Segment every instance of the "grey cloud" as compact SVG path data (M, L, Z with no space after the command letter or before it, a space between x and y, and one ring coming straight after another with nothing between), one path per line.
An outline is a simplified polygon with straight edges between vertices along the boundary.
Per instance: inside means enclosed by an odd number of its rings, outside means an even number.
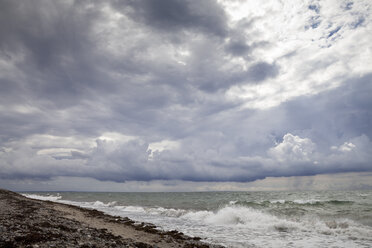
M268 78L271 78L277 76L279 72L279 68L278 66L274 64L270 64L265 62L260 62L251 66L248 70L248 76L252 82L259 82L264 80Z
M71 151L71 159L84 159L88 158L88 155L78 151Z
M355 22L351 24L352 28L354 28L354 29L359 27L360 26L364 24L365 20L365 18L361 16L355 21Z
M147 159L147 144L135 141L120 145L107 143L97 143L97 147L90 154L88 160L60 159L54 159L50 157L32 155L32 151L23 149L6 155L16 159L9 164L2 165L2 178L30 178L47 179L54 176L70 176L91 177L99 180L121 182L128 180L144 181L159 180L215 181L230 181L243 182L252 181L270 176L298 176L356 171L370 171L368 161L372 158L369 149L371 142L366 136L358 137L349 141L359 150L346 150L341 145L340 150L329 154L319 154L308 157L307 146L312 142L289 134L285 136L296 137L292 141L287 139L273 148L278 151L278 157L245 157L235 158L216 153L215 157L211 157L214 148L199 147L192 150L183 150L178 152L159 153L152 161ZM32 160L26 165L22 164L23 160L18 158L25 155ZM301 142L305 142L304 147L298 150L298 146L302 147ZM3 161L9 158L2 156ZM17 153L22 151L27 154ZM221 144L216 145L220 149ZM285 146L283 150L280 146Z
M307 29L311 27L312 29L316 29L321 23L321 21L320 16L312 16L311 18L310 16L309 24L305 26L305 29Z
M198 88L206 92L213 93L220 90L225 90L235 85L252 84L260 83L267 79L276 77L279 73L280 69L278 65L274 63L272 65L266 62L260 61L252 64L247 70L240 69L231 69L230 73L222 71L218 71L218 68L212 68L208 67L200 73L207 75L204 77L200 77L193 79L198 83ZM211 69L215 69L215 74L211 73Z
M251 63L250 67L246 70L239 65L229 66L228 58L233 52L231 51L229 47L221 47L220 44L214 42L212 43L208 40L204 40L193 47L193 52L194 56L190 62L192 63L191 72L188 76L189 81L187 83L194 85L199 89L205 92L212 93L227 89L234 85L239 85L247 83L257 83L269 78L277 76L280 68L274 63L270 64L264 61L258 61L254 63ZM224 52L228 50L228 56ZM257 43L253 46L259 46ZM239 48L234 52L238 52ZM240 52L244 52L241 49Z
M372 133L369 127L372 125L372 117L371 112L372 102L369 94L372 90L371 86L372 76L369 74L359 78L352 78L343 82L342 86L329 92L325 92L315 96L302 98L289 102L283 106L287 109L287 113L288 122L292 124L292 128L299 130L303 130L302 134L309 136L319 145L325 149L335 143L339 144L350 138L365 134L372 140Z
M251 49L250 46L248 46L244 40L232 40L234 41L230 41L226 47L226 51L231 54L235 56L244 56L248 54Z
M0 24L1 39L0 44L1 50L5 51L9 58L8 62L14 60L19 71L15 73L17 77L12 78L13 88L17 88L21 91L20 98L25 93L28 97L42 98L50 100L50 105L67 106L77 102L79 94L84 94L86 87L96 83L93 76L98 76L93 67L87 66L94 48L94 42L89 34L94 20L99 19L99 12L97 8L86 9L83 4L77 2L72 5L61 2L27 2L17 3L13 1L2 1L3 5Z
M330 31L327 37L328 38L332 37L332 36L338 32L341 28L340 26Z
M167 32L177 32L181 30L188 29L199 31L212 34L219 36L225 36L227 33L226 17L224 11L216 2L211 0L198 2L192 1L166 0L155 0L151 1L145 0L139 1L129 1L123 2L117 1L113 1L113 6L121 9L130 7L132 10L126 10L133 19L142 22L151 27Z
M355 3L352 2L348 2L344 5L344 9L347 10L351 10L353 8L353 4Z
M318 15L320 11L320 7L319 4L310 4L308 7L308 9L313 11L317 13Z

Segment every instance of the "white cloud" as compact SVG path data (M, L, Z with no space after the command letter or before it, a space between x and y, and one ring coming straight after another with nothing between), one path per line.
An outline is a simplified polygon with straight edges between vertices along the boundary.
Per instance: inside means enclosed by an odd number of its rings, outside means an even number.
M331 146L332 153L325 158L325 162L329 164L338 164L340 168L350 167L352 165L359 165L363 168L368 168L370 163L372 160L372 153L371 146L372 148L372 143L369 138L365 135L360 135L362 136L355 137L346 142L339 146Z
M161 152L165 150L171 150L176 149L180 147L180 143L177 141L167 140L163 140L159 142L154 142L149 144L149 146L148 150L151 151L149 157L152 158L155 152Z
M316 145L308 138L302 138L289 133L283 136L283 141L274 147L270 149L268 153L276 160L282 162L289 162L293 163L298 162L307 162L311 161L314 157L316 149Z
M69 157L71 156L71 152L83 152L81 151L76 149L66 148L48 148L46 149L42 149L38 150L36 154L39 155L47 155L57 157Z
M138 137L127 135L121 134L123 133L113 132L105 132L96 139L98 139L108 141L116 142L121 143L125 143L131 140L139 139L138 138Z
M230 88L225 97L233 101L241 101L245 103L245 108L264 109L273 107L299 96L316 94L339 86L345 78L372 72L369 61L372 57L372 46L370 42L372 38L371 26L366 24L371 22L370 7L368 1L358 1L354 3L352 10L346 10L341 7L346 4L337 1L329 0L319 2L318 13L309 8L310 2L297 1L297 3L272 1L266 5L253 7L255 4L249 1L244 2L247 7L236 8L240 14L234 16L235 6L230 10L235 19L238 15L241 20L247 17L253 20L257 9L266 13L253 23L254 28L248 30L246 36L258 40L263 40L269 44L262 49L256 49L250 57L255 58L261 58L268 62L275 61L280 70L279 76L256 85L248 83L244 85L237 85ZM317 20L317 25L310 26L313 19Z
M340 151L345 152L349 152L356 148L356 147L353 143L349 142L346 142L338 148L336 146L336 150L337 149Z

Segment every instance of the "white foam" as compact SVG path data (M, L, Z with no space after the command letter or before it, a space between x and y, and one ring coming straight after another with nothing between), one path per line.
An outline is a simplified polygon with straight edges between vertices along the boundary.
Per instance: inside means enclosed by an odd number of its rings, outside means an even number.
M208 211L203 211L189 212L180 217L189 220L202 222L206 224L212 225L227 226L243 226L255 229L268 229L273 228L276 224L280 223L283 225L287 225L289 222L285 220L264 212L250 208L238 206L229 206L222 208L216 212ZM292 230L295 226L293 223L289 223Z
M169 209L161 207L157 207L159 208L149 208L145 211L148 213L154 215L160 215L170 217L179 217L183 215L188 212L187 210L177 209L169 208Z
M114 208L120 211L127 212L141 213L145 213L146 212L144 208L143 207L135 206L115 206Z
M163 226L166 229L178 229L188 234L209 237L211 241L222 243L227 242L229 247L245 247L245 242L254 241L253 243L271 247L281 247L287 244L281 243L284 234L290 240L295 240L299 246L308 247L303 240L308 240L309 244L315 244L324 245L331 241L337 243L339 247L349 247L355 245L353 238L360 240L367 240L372 241L369 237L370 228L358 224L350 220L344 219L340 219L334 222L330 222L309 216L296 219L281 218L263 211L247 207L232 205L228 205L216 211L193 211L159 208L134 208L124 207L126 214L134 213L133 209L145 217L149 214L153 216L149 219L157 225ZM163 216L171 217L167 219Z
M270 200L269 202L272 204L277 204L294 203L303 205L306 204L315 204L323 202L325 202L325 201L314 199L297 199L292 201L281 199L277 200Z
M297 204L314 204L323 202L325 202L320 200L314 199L299 199L292 201Z
M281 200L271 200L270 203L274 204L278 203L282 204L286 203L286 200L279 199Z
M93 207L108 207L115 206L116 202L116 201L105 203L104 203L100 201L96 201L93 203ZM88 204L90 203L88 202L87 202Z
M22 194L23 196L34 199L49 201L56 201L61 199L63 197L58 194L56 195L44 195L28 194Z

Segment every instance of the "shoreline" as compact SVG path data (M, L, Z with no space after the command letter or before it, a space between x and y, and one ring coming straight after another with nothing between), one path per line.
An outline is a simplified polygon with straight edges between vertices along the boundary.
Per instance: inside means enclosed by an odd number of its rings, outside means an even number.
M199 248L222 248L223 246L210 244L202 242L200 237L191 237L175 230L171 231L164 231L160 230L154 225L150 223L138 223L126 217L112 216L97 210L84 208L66 204L28 198L17 193L11 191L0 189L0 247L110 247L137 247L144 248L151 247L168 248L172 247Z

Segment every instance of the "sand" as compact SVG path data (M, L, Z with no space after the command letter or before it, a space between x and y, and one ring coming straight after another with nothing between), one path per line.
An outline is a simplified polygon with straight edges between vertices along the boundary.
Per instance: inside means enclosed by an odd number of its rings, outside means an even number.
M212 245L201 242L199 237L189 237L178 231L161 231L152 224L148 223L137 223L127 218L107 215L102 212L54 202L31 199L10 191L0 189L0 247L160 247L168 248L173 247L184 247L189 248L193 247L214 248L222 246Z

